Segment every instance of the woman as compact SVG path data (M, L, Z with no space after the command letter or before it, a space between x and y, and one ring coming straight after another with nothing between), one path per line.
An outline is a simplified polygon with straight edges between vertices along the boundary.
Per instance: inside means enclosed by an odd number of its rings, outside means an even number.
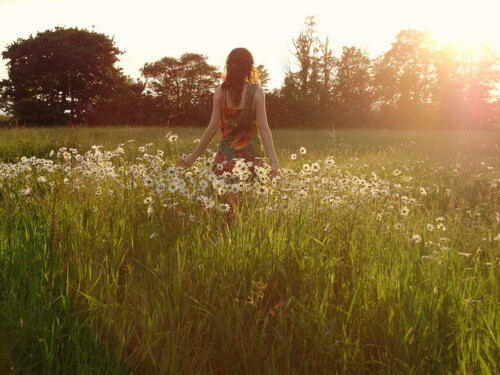
M213 107L210 122L195 150L188 156L177 160L178 167L189 168L206 148L220 127L222 132L218 151L215 157L215 166L219 165L223 169L213 168L216 173L232 172L236 158L242 158L247 162L252 161L251 166L260 164L262 156L262 144L270 161L271 170L270 174L271 178L278 174L279 167L267 119L264 93L262 89L257 83L259 79L252 55L246 48L235 48L229 54L226 61L225 73L223 77L224 82L216 88L213 99ZM229 201L233 198L232 193L228 193Z

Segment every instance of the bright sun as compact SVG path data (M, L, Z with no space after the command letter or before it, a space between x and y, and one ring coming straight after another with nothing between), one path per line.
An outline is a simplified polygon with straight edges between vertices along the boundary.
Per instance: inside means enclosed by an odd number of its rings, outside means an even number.
M491 44L492 48L500 46L500 32L493 33L482 25L481 25L480 19L475 25L470 24L461 26L462 27L444 22L438 25L435 25L430 31L435 39L444 44L451 43L466 46L469 48L474 48L474 46Z

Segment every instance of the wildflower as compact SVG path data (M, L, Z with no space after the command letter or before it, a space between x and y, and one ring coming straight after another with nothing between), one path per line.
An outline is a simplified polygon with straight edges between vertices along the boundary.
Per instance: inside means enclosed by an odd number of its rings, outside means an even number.
M446 231L446 227L443 223L439 223L437 226L437 228L443 231Z
M420 235L418 234L414 234L412 237L412 241L416 243L420 243L422 239Z
M441 222L439 221L443 221L446 219L443 217L438 217L437 216L436 221Z
M29 187L25 188L27 189L23 189L19 192L23 195L27 195L31 193L31 188Z
M178 190L179 186L175 181L172 181L169 185L168 189L170 193L172 193Z
M145 152L145 147L141 146L138 148L139 152Z
M334 164L335 164L334 158L330 156L325 159L325 164L330 166Z
M146 197L144 200L144 204L149 204L153 202L153 199L150 197Z
M240 192L241 190L241 185L237 184L238 183L234 183L229 186L229 192L236 193Z
M402 229L402 224L400 223L396 223L394 227L397 231L398 230Z
M149 217L150 217L154 211L153 206L151 205L149 205L147 209L148 218Z
M291 154L291 160L296 160L297 156L296 154Z
M144 186L147 187L151 187L149 186L153 185L154 180L153 182L153 180L150 176L146 176L144 179Z
M306 198L307 196L307 191L303 189L302 189L298 191L297 195L301 198Z
M208 186L208 182L205 180L201 180L199 183L200 188L203 190L205 190Z
M261 186L260 186L258 190L257 190L259 194L264 194L268 193L269 190L267 186L263 185Z
M394 169L392 173L393 175L394 176L398 176L401 172L400 170L396 169L395 170Z
M404 206L401 210L401 215L406 216L409 214L409 210L407 206Z
M229 204L225 203L221 203L223 204L219 204L218 209L219 211L224 213L229 211L230 207Z
M102 193L102 189L101 187L97 187L96 192L95 190L95 195L101 195Z
M214 207L215 204L213 199L208 197L204 197L203 199L203 203L206 209L210 209Z
M422 196L426 196L427 194L427 192L425 188L421 187L420 189L420 193Z
M163 182L161 182L157 185L156 189L156 192L158 193L162 193L165 190L166 186Z
M204 167L208 169L211 169L213 165L213 161L210 159L206 159L203 164L204 164Z
M38 182L46 182L46 178L43 176L39 176L37 179Z
M432 231L435 229L434 225L433 225L430 223L428 223L427 226L427 230Z
M302 155L306 154L306 150L305 147L301 147L299 150L299 151Z
M151 239L159 235L155 232L151 234L150 237Z
M303 169L306 173L307 172L311 169L309 163L308 165L307 163L303 165Z

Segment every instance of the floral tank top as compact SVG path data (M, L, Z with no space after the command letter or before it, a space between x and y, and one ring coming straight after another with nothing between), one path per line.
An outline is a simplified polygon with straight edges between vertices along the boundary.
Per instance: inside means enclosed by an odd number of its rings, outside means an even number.
M221 136L218 150L215 157L214 173L219 174L226 172L231 173L235 163L235 158L242 158L247 162L251 160L252 164L251 168L253 172L253 166L261 164L263 156L262 142L259 133L253 105L253 100L258 84L252 83L248 85L245 95L244 108L240 109L229 109L227 106L227 91L223 89L221 104L221 119L219 125L221 132Z

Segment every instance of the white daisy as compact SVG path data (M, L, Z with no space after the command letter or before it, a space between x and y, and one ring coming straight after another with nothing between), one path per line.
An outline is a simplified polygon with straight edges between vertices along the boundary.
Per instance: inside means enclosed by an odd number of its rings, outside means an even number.
M223 203L221 204L219 204L218 209L219 211L224 213L229 211L230 207L229 204Z

